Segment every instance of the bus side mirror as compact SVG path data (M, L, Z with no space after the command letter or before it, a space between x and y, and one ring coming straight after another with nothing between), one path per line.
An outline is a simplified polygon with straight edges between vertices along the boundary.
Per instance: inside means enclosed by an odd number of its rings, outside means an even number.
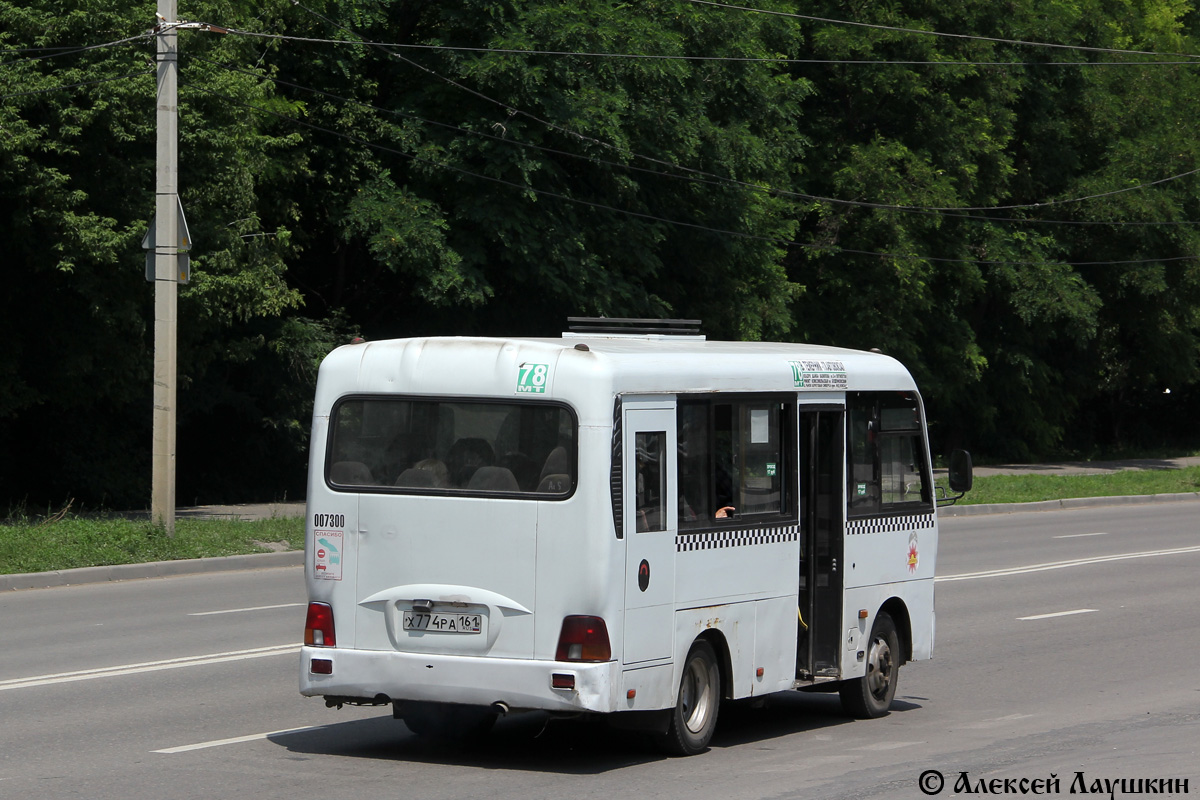
M961 495L971 490L973 483L973 465L970 453L960 449L952 452L950 456L948 472L948 481L951 490Z

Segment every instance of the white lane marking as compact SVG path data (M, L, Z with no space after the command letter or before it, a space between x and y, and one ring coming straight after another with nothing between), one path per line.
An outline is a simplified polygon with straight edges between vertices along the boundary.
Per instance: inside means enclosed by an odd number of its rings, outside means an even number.
M968 580L1015 575L1061 569L1078 566L1152 557L1193 553L1200 553L1200 545L1166 550L1148 551L1047 563L985 571L935 577L936 582Z
M286 608L297 607L305 605L304 603L287 603L281 604L254 607L250 607L200 612L190 612L187 616L204 616L225 614L245 612Z
M1052 539L1062 539L1079 538L1109 535L1109 532L1097 532L1095 533L1089 533L1066 535L1053 536Z
M299 733L310 731L320 730L329 726L313 726L301 728L286 729L204 742L150 751L151 753L173 754L198 750L227 745L267 739L273 737Z
M1017 618L1018 621L1022 621L1039 620L1076 615L1096 612L1096 609L1077 609L1074 610L1048 613Z
M28 688L40 686L188 667L199 666L300 652L300 644L287 644L267 647L179 658L63 673L50 674L0 681L0 691L11 689Z

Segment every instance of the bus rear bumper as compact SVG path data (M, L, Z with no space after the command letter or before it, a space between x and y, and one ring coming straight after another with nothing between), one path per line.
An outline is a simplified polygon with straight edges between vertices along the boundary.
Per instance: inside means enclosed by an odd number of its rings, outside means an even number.
M486 706L501 703L513 710L535 709L564 712L611 712L617 710L613 691L620 681L620 662L586 663L373 651L305 646L301 648L300 693L305 696L376 699L383 695L390 701L424 701ZM574 689L552 687L552 676L572 676ZM314 660L330 663L315 665L329 673L314 672Z

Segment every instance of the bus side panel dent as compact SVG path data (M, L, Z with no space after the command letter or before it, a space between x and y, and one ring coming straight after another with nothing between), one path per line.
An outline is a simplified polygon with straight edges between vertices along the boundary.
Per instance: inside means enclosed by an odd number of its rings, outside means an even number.
M754 644L755 602L746 602L681 610L676 613L675 654L672 680L673 692L667 705L674 705L676 692L682 677L682 668L686 661L689 650L698 638L715 636L728 653L730 676L723 676L723 685L730 686L732 699L754 695ZM722 649L719 645L716 649L720 653Z

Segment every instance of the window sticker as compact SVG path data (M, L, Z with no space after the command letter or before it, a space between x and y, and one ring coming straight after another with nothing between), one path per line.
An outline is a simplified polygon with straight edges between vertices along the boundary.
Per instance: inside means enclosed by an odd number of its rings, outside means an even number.
M795 388L824 389L847 389L847 376L843 361L828 361L804 360L802 361L789 361Z
M549 364L534 364L526 362L519 366L517 385L516 389L517 393L544 394L547 386L549 373Z
M750 409L750 422L751 444L765 444L770 442L770 409Z
M343 532L339 530L316 530L314 534L314 554L313 573L315 578L321 580L342 580L342 556Z

